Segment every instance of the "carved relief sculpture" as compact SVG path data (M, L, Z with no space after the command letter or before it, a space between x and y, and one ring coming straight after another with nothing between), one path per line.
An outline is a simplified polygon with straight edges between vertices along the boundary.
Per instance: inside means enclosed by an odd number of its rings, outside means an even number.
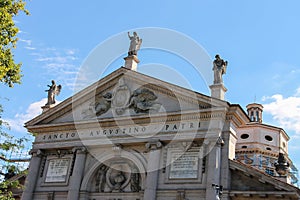
M106 181L106 173L108 168L104 165L102 165L98 171L96 177L96 191L99 192L104 192Z
M114 88L112 95L111 101L111 105L113 109L117 115L120 115L124 113L125 109L129 107L129 101L131 94L130 96L130 91L128 87L125 83L123 78L120 78L118 84L117 83L117 87Z
M131 107L133 107L135 112L138 113L145 113L151 111L149 110L153 110L158 111L161 105L157 103L154 103L154 102L157 98L157 96L151 91L145 88L141 88L134 91L131 97L130 104Z
M111 180L111 182L114 187L113 189L118 191L121 192L122 192L122 186L126 179L126 178L123 172L121 171L117 171L113 176Z
M135 90L131 93L130 89L125 83L123 78L120 78L117 84L112 92L107 92L102 95L100 94L96 96L94 102L90 103L89 108L82 111L82 113L84 118L89 118L99 116L105 113L111 109L113 114L120 115L124 114L127 109L132 109L136 114L141 113L158 112L162 104L156 102L157 96L150 90L146 88L139 88Z
M135 167L132 169L131 176L131 191L134 192L139 192L141 190L140 183L140 177L137 169Z

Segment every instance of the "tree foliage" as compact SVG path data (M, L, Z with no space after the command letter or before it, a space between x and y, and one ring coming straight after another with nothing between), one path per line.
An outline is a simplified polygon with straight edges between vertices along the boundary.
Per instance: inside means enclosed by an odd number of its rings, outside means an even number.
M16 46L18 39L17 35L19 31L18 27L15 24L13 18L19 14L19 12L23 12L26 14L30 14L25 8L25 0L0 0L0 82L4 83L10 87L13 87L15 83L21 83L21 63L16 63L14 59L13 49L17 47ZM6 153L11 151L18 150L24 147L25 138L20 139L16 139L12 136L4 131L4 128L8 128L8 124L2 120L2 113L3 111L1 103L0 106L0 159L5 161L7 163L6 166L1 166L0 176L0 200L13 200L13 190L18 188L21 186L17 180L10 180L14 175L20 173L19 169L10 160L6 158ZM3 172L2 170L6 168Z
M15 151L19 151L24 148L24 143L28 141L28 139L26 138L15 138L4 130L9 129L9 124L2 120L2 114L3 110L1 104L0 107L0 158L1 164L0 162L1 167L0 172L1 177L0 178L0 200L13 200L15 199L13 193L14 190L17 190L22 188L23 187L19 182L18 180L11 180L11 178L18 174L23 174L27 172L20 169L19 169L15 162L6 156L8 155Z
M13 19L20 11L27 13L25 14L30 14L25 8L25 2L22 0L0 0L0 82L7 84L10 88L16 83L20 83L21 79L21 64L15 62L13 53L13 49L16 48L17 40L18 42L17 34L19 30L15 23Z

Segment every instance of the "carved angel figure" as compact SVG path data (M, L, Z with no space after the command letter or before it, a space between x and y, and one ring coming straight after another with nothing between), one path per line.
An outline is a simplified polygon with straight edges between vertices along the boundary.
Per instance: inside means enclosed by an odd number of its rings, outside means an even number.
M50 81L52 82L52 85L46 85L50 88L49 89L44 91L48 92L48 100L46 104L44 105L51 105L56 103L55 98L55 96L59 95L62 88L62 86L60 85L57 86L54 80Z
M222 75L226 73L227 66L228 62L223 60L223 58L222 60L218 54L217 56L216 54L215 59L213 63L214 79L214 84L224 83L223 82Z
M135 112L138 113L145 113L150 111L151 110L159 111L161 105L158 103L153 102L157 99L157 96L151 91L145 88L138 88L140 89L136 89L133 93L130 102L130 106L133 107Z
M133 32L133 36L130 36L130 34L128 31L128 36L130 40L130 45L128 53L128 56L133 55L137 55L137 53L140 48L142 41L141 37L140 39L136 32Z

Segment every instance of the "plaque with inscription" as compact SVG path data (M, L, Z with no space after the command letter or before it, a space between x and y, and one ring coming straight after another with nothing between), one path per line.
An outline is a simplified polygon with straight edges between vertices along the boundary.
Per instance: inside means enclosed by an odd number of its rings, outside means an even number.
M68 171L70 162L70 159L51 159L49 161L45 182L49 183L60 182L66 182L67 178Z
M169 179L197 179L198 177L198 168L199 152L185 152L185 153L173 151L174 152L170 152L171 160L170 168L169 173Z

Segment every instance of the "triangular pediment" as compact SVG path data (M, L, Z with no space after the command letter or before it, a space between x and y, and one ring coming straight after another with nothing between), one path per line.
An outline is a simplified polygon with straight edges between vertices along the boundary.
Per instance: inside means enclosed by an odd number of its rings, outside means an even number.
M27 127L38 125L68 123L75 121L87 121L95 118L101 120L103 119L131 117L130 118L153 115L166 115L169 113L195 112L199 110L211 109L213 107L227 106L227 102L216 99L210 97L160 80L125 68L120 68L93 84L84 89L52 108L44 112L32 120L26 123Z

